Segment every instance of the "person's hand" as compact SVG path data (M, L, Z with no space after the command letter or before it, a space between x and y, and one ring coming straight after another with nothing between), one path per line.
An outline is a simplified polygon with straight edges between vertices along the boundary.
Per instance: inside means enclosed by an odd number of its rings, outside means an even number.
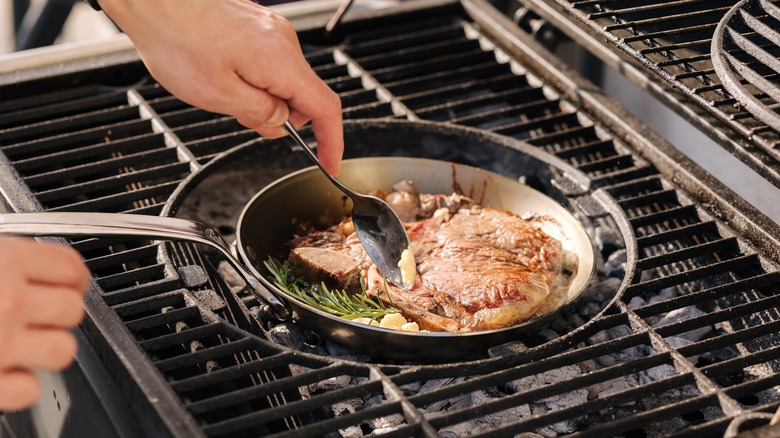
M40 243L28 238L0 237L0 410L18 410L29 406L37 400L41 391L40 384L33 370L59 370L70 364L74 357L77 349L75 338L68 330L80 322L84 313L82 299L88 287L89 273L78 252L64 246L51 243Z
M246 0L99 0L102 9L130 37L152 76L169 91L183 101L209 111L235 116L240 123L268 138L284 137L282 123L289 118L294 126L300 127L310 120L318 145L318 156L323 166L331 173L338 174L344 146L343 141L342 113L340 99L313 71L303 56L295 30L289 22L269 9Z

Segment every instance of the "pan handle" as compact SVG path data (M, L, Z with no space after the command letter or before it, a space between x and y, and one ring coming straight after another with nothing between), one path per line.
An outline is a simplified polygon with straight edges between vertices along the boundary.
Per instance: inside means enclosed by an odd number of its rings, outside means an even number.
M276 317L281 320L288 320L291 315L289 310L280 299L273 294L233 256L227 244L215 229L202 223L178 218L114 213L72 212L46 212L42 213L14 213L0 214L0 234L4 233L34 237L49 236L74 237L140 237L149 239L189 241L210 246L219 252L243 278L253 293L270 307Z

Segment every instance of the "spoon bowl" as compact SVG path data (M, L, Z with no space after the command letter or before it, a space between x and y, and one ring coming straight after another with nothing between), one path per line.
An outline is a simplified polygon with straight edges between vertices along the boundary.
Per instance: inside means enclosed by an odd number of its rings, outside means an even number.
M410 247L409 239L402 222L393 209L384 201L377 197L359 193L349 188L339 180L328 173L322 166L314 152L288 120L283 126L298 145L302 147L309 157L335 186L350 198L353 204L352 213L352 220L356 234L369 257L386 279L391 283L401 288L408 289L412 288L413 280L408 275L404 276L402 267L409 265L414 266L414 262Z

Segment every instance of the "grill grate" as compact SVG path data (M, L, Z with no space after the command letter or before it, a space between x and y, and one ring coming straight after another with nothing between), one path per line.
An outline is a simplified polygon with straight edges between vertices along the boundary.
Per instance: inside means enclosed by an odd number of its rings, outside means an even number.
M741 23L747 9L754 10L755 21L771 28L777 28L777 21L769 11L778 9L772 0L738 3L747 6L735 14L729 13L735 2L731 0L714 1L682 0L667 1L645 0L630 2L567 0L519 0L605 62L625 73L628 78L654 94L669 106L774 184L780 186L780 140L777 122L772 122L774 108L770 90L777 87L777 72L770 68L756 66L755 76L747 79L732 72L725 77L717 71L731 70L723 59L723 68L717 68L718 56L730 53L736 63L756 64L756 59L746 60L742 49L733 44L731 35L741 34L769 53L763 58L776 57L774 44L765 39L763 28L750 29ZM721 37L714 36L721 20L729 21L729 17L735 17L730 23L736 26L725 32L725 47L721 47ZM768 89L763 86L775 83Z
M657 166L665 151L640 146L645 133L629 132L600 118L584 104L591 98L585 83L577 83L580 100L558 82L541 77L487 30L504 26L480 14L470 15L457 3L404 7L395 13L345 22L342 42L326 48L310 33L300 32L308 60L343 98L345 118L383 117L452 122L527 141L579 168L603 197L613 200L617 211L596 213L582 220L617 226L628 254L623 274L603 279L604 294L619 296L590 322L560 337L538 338L502 346L478 361L435 365L379 364L317 355L282 346L277 336L251 316L257 303L237 299L207 253L186 244L159 245L143 241L84 240L72 243L86 258L100 289L90 294L85 330L124 389L148 435L217 436L331 436L382 432L389 436L477 435L496 436L525 432L606 436L641 434L722 434L733 420L753 412L772 412L780 406L777 295L780 285L775 255L756 246L758 240L777 242L771 231L748 226L759 239L739 229L741 219L715 197L705 203L693 197L711 189L704 181L689 181L670 166ZM177 185L224 152L255 141L255 135L226 117L193 109L170 96L145 75L133 78L121 92L100 82L115 69L108 66L88 74L78 86L58 94L59 80L37 84L38 93L25 83L5 85L0 125L3 172L12 175L7 201L15 210L80 210L161 214ZM694 341L685 336L697 330L708 334ZM547 77L577 77L550 70ZM584 319L581 307L569 317ZM605 255L620 249L601 247ZM258 142L269 149L276 143Z
M774 30L777 26L780 18L780 9L772 3L740 1L723 18L716 29L711 48L713 65L725 88L753 115L776 130L780 131L780 115L775 111L780 105L780 89L776 83L780 65L777 60L780 43L780 35Z

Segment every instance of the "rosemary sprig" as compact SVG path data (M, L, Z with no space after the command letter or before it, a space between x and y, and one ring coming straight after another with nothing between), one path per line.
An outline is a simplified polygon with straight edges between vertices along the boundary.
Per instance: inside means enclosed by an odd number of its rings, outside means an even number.
M381 300L370 297L364 291L360 293L349 293L344 290L332 290L322 283L318 286L305 286L300 279L295 277L294 269L289 260L282 262L270 256L263 264L273 277L275 284L287 294L310 306L328 313L351 320L366 317L378 321L386 314L401 312L392 306L386 306Z

